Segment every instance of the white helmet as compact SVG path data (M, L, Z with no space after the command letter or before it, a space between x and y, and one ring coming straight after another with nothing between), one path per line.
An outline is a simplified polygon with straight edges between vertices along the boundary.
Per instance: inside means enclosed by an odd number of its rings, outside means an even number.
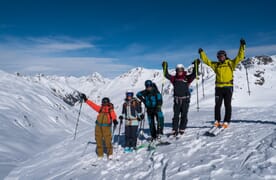
M177 64L176 68L176 72L180 70L184 71L185 68L183 64Z

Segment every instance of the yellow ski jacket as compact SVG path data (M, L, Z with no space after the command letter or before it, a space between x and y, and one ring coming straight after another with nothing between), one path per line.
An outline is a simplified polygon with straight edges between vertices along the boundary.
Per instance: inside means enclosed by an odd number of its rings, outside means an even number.
M238 53L238 54L235 59L232 60L228 58L223 62L213 62L209 59L204 51L201 52L200 55L201 58L205 64L206 64L213 69L216 74L216 87L232 87L233 85L233 72L239 63L244 59L245 53L245 45L240 45L240 47Z

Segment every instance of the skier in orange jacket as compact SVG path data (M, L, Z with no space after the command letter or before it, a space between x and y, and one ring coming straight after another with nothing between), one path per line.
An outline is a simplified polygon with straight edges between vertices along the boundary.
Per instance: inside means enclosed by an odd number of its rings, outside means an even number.
M97 112L99 113L97 117L95 129L95 138L97 146L97 154L99 159L103 158L104 153L103 140L105 144L107 149L107 153L108 159L112 159L113 150L112 143L112 135L111 131L112 121L114 126L118 125L117 116L114 110L113 104L111 103L109 98L105 97L102 100L102 104L101 106L96 104L92 101L87 99L86 95L81 93L81 97L87 105L88 105Z

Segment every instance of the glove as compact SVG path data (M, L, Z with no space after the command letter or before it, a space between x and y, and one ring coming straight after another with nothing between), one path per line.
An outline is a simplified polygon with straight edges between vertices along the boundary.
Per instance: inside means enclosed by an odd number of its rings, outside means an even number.
M85 103L87 100L87 98L85 94L84 93L80 94L81 101L82 99Z
M244 39L242 37L240 40L240 44L242 45L246 45L246 43Z
M199 48L198 51L199 55L202 51L203 53L203 49L201 48Z
M120 120L123 120L123 116L121 114L119 117Z
M163 61L162 64L163 69L167 69L168 65L169 64L165 61Z
M118 121L116 119L114 120L113 121L114 126L117 126L118 125Z
M141 113L140 118L142 121L145 117L145 115L143 114L142 115Z
M197 66L202 62L198 59L197 59L195 60L194 60L192 64L197 65Z

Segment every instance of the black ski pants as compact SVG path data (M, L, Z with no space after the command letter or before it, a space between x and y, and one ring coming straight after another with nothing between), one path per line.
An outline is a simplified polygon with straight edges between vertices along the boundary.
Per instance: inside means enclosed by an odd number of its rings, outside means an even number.
M190 97L184 98L175 97L174 100L174 105L173 110L174 108L173 126L173 130L176 132L178 132L180 130L184 131L186 128L188 120L187 116L188 114L190 99ZM181 115L181 118L178 116ZM179 122L180 119L180 124Z
M164 122L164 117L162 112L161 109L147 109L148 120L150 128L151 137L154 139L158 138L157 137L157 135L159 135L163 134ZM155 125L155 118L157 122L157 128Z
M125 126L125 147L131 147L135 148L137 143L137 136L138 126Z
M233 91L233 87L216 87L215 92L215 120L219 121L220 123L221 119L221 106L223 101L224 101L225 111L224 122L226 122L230 123L231 120L232 108L231 104Z

